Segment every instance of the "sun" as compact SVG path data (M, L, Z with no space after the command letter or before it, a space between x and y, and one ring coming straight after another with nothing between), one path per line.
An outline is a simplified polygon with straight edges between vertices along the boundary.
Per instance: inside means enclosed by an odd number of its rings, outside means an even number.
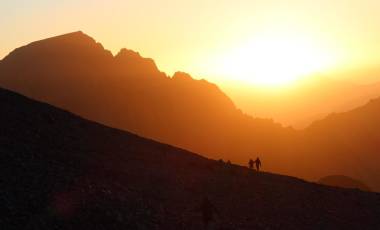
M264 36L250 40L229 51L224 57L219 66L223 73L237 80L256 85L267 86L281 86L288 85L304 77L323 70L327 68L331 63L331 55L323 51L322 47L317 45L310 40L297 36Z

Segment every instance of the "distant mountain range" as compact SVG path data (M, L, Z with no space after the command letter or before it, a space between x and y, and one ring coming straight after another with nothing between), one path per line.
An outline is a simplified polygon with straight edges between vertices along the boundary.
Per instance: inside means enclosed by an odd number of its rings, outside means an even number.
M268 117L286 126L291 126L297 129L303 129L312 124L314 121L322 119L332 113L336 113L345 112L366 104L369 100L380 97L380 83L362 85L344 81L332 79L321 75L314 75L296 82L292 85L286 87L273 89L262 88L253 86L244 86L238 85L225 89L228 94L244 112L261 117Z
M179 72L170 77L159 71L153 60L141 57L138 53L123 48L115 57L93 39L80 31L35 42L15 50L0 62L0 86L33 98L63 108L81 116L109 126L127 130L136 134L183 148L217 159L222 158L245 164L249 158L261 156L265 169L315 180L327 175L341 174L360 179L376 190L380 190L380 176L373 163L379 162L378 153L378 135L374 131L378 122L377 109L372 109L367 113L368 107L376 107L377 103L371 103L363 107L363 115L357 115L356 110L336 117L353 117L355 122L347 121L346 127L341 127L340 119L327 118L302 131L296 131L290 128L285 128L269 119L253 118L242 113L226 95L215 85L203 80L194 80L188 74ZM366 128L361 127L362 122L366 124Z
M379 152L380 146L380 99L374 99L365 105L345 113L332 114L324 119L314 123L303 132L305 143L304 141L303 146L314 146L317 150L314 155L319 157L320 159L324 159L324 163L319 166L332 169L335 168L335 174L339 175L339 173L344 171L349 172L349 176L359 179L378 191L380 182L380 170L378 170L378 164L380 161L380 156Z
M258 173L245 167L227 164L207 159L196 154L140 137L130 133L106 127L97 123L82 119L72 114L45 104L30 100L20 95L0 89L1 112L0 117L0 174L1 228L9 230L17 229L40 230L61 229L104 230L132 229L136 230L155 229L180 229L197 230L203 228L200 207L204 197L208 197L220 214L214 223L216 229L361 229L380 229L380 194L348 189L340 189L306 182L295 178L262 172Z

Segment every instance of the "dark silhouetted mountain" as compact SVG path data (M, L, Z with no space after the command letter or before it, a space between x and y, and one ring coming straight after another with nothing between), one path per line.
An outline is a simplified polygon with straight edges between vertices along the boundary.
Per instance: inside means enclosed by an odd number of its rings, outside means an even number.
M265 158L270 159L270 153L288 148L284 145L292 136L293 132L282 128L279 124L274 124L271 120L255 119L245 115L237 109L231 100L215 85L203 80L194 80L188 74L179 72L170 77L159 71L152 59L143 58L137 53L123 48L115 57L92 38L80 32L73 33L38 41L17 49L12 52L0 62L0 85L4 87L41 101L63 108L84 117L104 124L133 132L143 136L201 153L207 156L218 158L227 157L234 161L241 161L245 162L248 155L256 153L266 153ZM267 160L267 168L277 164L272 160ZM276 140L276 145L270 144Z
M236 108L234 104L217 86L204 80L194 80L188 74L179 72L170 77L159 71L153 60L141 57L138 53L123 48L115 57L93 39L81 32L73 33L38 41L17 49L12 52L0 62L0 85L11 90L64 109L86 118L103 124L132 132L142 136L189 150L216 159L224 158L243 164L253 157L260 156L265 170L306 178L314 181L325 175L346 175L363 181L376 191L380 191L380 172L377 168L377 164L380 160L376 151L379 147L379 122L377 109L363 109L346 113L351 115L335 115L315 124L303 131L298 131L275 124L272 120L253 118L246 115Z
M370 191L370 188L362 182L346 176L342 175L331 175L333 176L328 176L321 178L318 182L318 183L330 186L340 187L344 188L359 189L365 191Z
M84 230L89 229L201 229L201 216L196 210L204 196L208 196L219 211L221 217L216 224L219 229L380 229L380 195L357 190L341 189L309 183L295 178L266 173L256 173L246 168L217 162L183 150L139 137L130 133L106 127L45 104L33 101L17 94L4 90L0 90L0 99L2 111L0 115L0 181L1 185L0 194L1 207L0 212L0 221L2 229L80 229Z

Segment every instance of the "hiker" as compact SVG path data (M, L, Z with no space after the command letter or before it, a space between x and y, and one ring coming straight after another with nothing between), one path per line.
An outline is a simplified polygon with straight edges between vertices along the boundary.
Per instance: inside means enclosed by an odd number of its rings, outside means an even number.
M256 158L255 163L257 171L259 171L259 170L261 166L261 162L258 156L257 159Z
M253 169L254 163L254 162L251 158L248 163L250 169Z
M207 197L204 197L204 198L200 207L200 210L202 214L202 217L204 229L208 229L210 222L214 221L215 214L216 215L218 215L220 217L218 210L216 208L210 201Z

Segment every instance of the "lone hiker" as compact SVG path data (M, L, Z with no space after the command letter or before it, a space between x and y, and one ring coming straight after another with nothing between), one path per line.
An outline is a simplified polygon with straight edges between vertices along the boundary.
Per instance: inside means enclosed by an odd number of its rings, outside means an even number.
M259 171L261 166L261 162L258 156L255 161L255 163L257 171Z
M207 197L204 197L202 203L200 207L200 210L202 214L202 218L203 224L205 230L208 229L210 222L214 221L215 215L216 215L220 217L220 215L218 211L214 205L213 205Z
M254 162L251 158L248 163L250 169L253 169L254 163Z

